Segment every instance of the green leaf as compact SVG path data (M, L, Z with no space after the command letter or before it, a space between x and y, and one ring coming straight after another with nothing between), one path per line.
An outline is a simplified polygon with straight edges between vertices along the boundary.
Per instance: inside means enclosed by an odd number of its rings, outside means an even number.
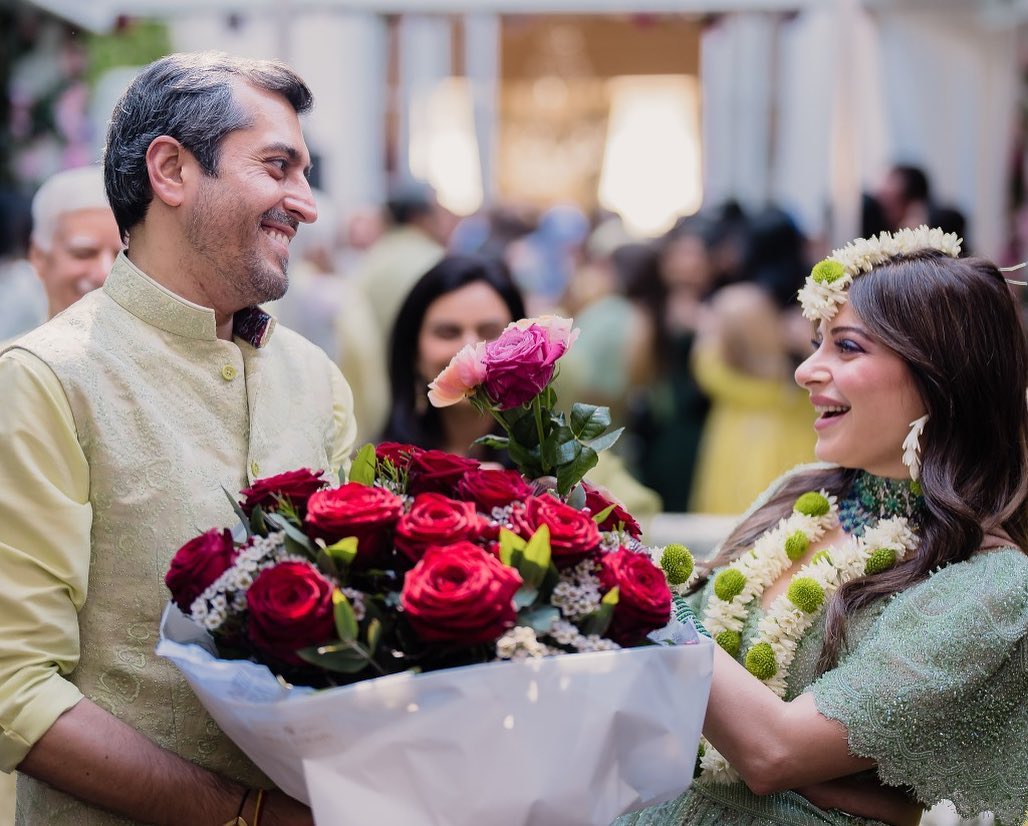
M589 446L583 446L581 452L574 462L561 466L557 470L558 493L562 496L566 496L573 486L581 480L598 462L598 453Z
M240 504L232 494L223 486L221 487L232 506L234 512L244 527L248 538L252 537L254 533L251 526L250 521Z
M343 642L351 642L357 639L359 631L359 625L352 606L347 598L340 589L335 589L332 594L333 608L336 631Z
M496 450L503 450L507 449L509 442L509 438L505 436L499 436L490 434L479 438L472 442L472 446L482 446Z
M352 461L348 481L358 483L369 487L374 485L377 471L377 462L374 444L367 443L360 448Z
M519 613L518 618L518 624L531 627L539 634L545 633L549 631L554 621L560 618L560 610L553 606L547 605L543 605L537 608Z
M601 525L609 516L612 513L616 506L615 504L612 504L593 516L594 521L597 525Z
M611 424L611 416L609 407L597 406L577 402L572 406L571 417L571 428L577 438L586 441L595 438L604 432Z
M513 567L512 561L515 551L524 551L527 543L524 539L506 528L500 528L499 536L500 554L500 559L502 563L508 566Z
M537 601L539 591L535 588L527 585L522 585L514 595L513 601L517 610L520 611L531 606Z
M266 536L268 531L263 508L259 505L255 505L251 512L250 523L255 533L262 536Z
M369 653L373 655L377 648L380 640L383 628L383 623L379 620L374 618L368 623L367 632L367 641Z
M594 611L582 620L580 625L583 634L603 636L609 628L619 597L619 589L615 587L602 597L600 606Z
M615 430L608 433L587 443L589 447L598 453L609 448L615 444L624 431L624 427L620 427Z
M355 643L341 643L322 646L304 648L297 651L297 655L307 662L330 671L349 674L356 674L372 664L372 660L366 651Z
M331 545L325 547L325 553L336 563L343 566L344 569L349 567L358 554L358 537L350 536L339 540Z
M526 585L535 588L542 584L551 560L550 531L548 525L544 524L537 529L529 540L524 551L523 563L519 570Z

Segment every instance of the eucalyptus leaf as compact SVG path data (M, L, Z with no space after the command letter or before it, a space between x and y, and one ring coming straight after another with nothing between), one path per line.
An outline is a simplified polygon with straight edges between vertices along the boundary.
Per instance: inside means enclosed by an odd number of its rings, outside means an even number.
M543 605L539 607L518 614L518 624L528 626L532 628L540 635L549 631L554 621L560 619L560 610L553 606L547 605Z
M369 443L360 448L351 463L348 481L358 483L369 487L374 485L377 472L377 459L374 445Z
M513 599L516 609L520 611L525 608L532 606L538 599L538 590L526 584L521 586L514 595Z
M584 487L581 483L576 483L569 492L566 498L567 504L577 510L584 510L586 502L586 493Z
M609 407L591 405L577 402L572 406L571 417L571 428L576 437L584 441L588 441L595 438L604 432L611 424L611 416Z
M242 524L246 532L247 538L253 537L254 533L251 527L249 519L234 495L227 490L223 485L222 489L232 506L234 512Z
M341 673L352 674L358 673L368 667L372 662L370 656L358 645L354 643L342 643L330 645L310 647L301 649L296 652L298 656L307 662L324 669Z
M303 553L310 559L316 558L316 553L315 548L306 534L279 514L270 513L265 516L266 523L276 530L282 530L288 540L290 539L298 546L303 549Z

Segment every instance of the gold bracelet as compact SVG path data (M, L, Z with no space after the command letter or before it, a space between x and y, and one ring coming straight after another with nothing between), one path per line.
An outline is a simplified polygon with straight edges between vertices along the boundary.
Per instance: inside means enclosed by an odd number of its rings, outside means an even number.
M253 818L253 826L259 826L260 815L265 792L264 789L258 789L256 803Z
M247 787L241 800L235 817L229 821L228 821L222 826L248 826L242 815L246 802L252 790ZM258 797L258 809L260 804L260 796L264 793L261 791Z

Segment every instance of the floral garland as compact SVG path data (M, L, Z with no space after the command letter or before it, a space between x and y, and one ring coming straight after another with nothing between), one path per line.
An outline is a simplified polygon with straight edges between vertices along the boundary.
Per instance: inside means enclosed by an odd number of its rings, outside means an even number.
M774 600L758 624L756 637L744 656L745 667L780 697L784 697L797 646L833 593L843 584L859 576L879 573L892 567L916 547L916 539L906 516L885 517L865 529L862 537L853 537L841 547L819 552L793 575L785 592ZM733 656L740 654L742 633L755 600L809 550L810 545L838 524L839 513L836 498L824 491L805 493L796 500L793 512L759 538L752 549L715 576L703 621L717 643ZM740 776L706 740L702 741L700 764L703 779L718 783L730 783Z
M934 249L952 257L959 257L962 240L954 233L945 233L940 229L923 225L915 229L901 229L895 233L883 232L878 236L856 239L815 265L798 295L804 317L814 321L830 320L846 300L846 292L855 277L897 256L925 249Z

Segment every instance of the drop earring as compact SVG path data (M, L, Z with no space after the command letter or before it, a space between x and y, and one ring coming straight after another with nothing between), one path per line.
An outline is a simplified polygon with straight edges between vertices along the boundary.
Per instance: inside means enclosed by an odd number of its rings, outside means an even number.
M909 471L911 479L915 482L919 480L921 465L920 446L919 439L929 418L926 414L910 423L910 431L902 444L903 452L902 461Z

